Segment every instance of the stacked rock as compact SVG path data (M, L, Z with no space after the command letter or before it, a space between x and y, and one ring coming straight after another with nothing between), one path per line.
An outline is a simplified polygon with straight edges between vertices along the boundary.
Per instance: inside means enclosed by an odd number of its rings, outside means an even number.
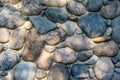
M118 0L0 0L0 80L120 80L120 40L120 1Z

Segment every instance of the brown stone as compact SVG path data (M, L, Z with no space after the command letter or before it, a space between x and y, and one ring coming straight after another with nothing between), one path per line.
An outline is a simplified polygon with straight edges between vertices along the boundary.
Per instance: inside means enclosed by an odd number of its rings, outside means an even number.
M93 50L94 54L98 56L104 56L111 57L117 55L119 48L118 50L118 46L114 41L111 41L107 42L101 43L95 46Z
M49 53L44 50L43 51L40 56L37 62L38 68L42 69L43 70L49 70L53 62L52 57L53 54L51 53Z
M62 49L57 49L54 53L54 58L55 62L67 64L70 63L74 63L77 59L76 52L73 50L69 48L60 48Z
M23 25L25 28L25 29L29 30L30 29L33 27L32 23L30 21L26 21Z
M0 42L4 42L2 43L6 42L10 41L9 40L10 33L8 29L4 28L0 28Z
M21 27L22 28L18 28L13 31L10 37L9 47L12 49L21 49L22 48L25 41L26 31L27 33L26 29Z
M5 3L9 3L14 5L22 0L4 0Z
M27 35L24 48L22 55L22 58L27 61L34 61L38 59L40 54L41 54L43 47L43 40L42 40L40 35L38 35L35 29L30 30L27 34Z

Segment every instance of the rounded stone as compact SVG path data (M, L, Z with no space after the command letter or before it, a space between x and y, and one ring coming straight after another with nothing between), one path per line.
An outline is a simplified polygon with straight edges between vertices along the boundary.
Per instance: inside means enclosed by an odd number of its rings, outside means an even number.
M3 0L3 2L8 3L14 5L20 2L22 0Z
M105 57L101 57L97 62L95 65L94 69L95 75L97 78L97 79L102 80L108 80L112 79L113 74L114 70L114 66L110 58Z
M83 16L78 19L78 24L79 26L82 30L88 37L93 38L98 37L104 34L106 31L107 30L106 25L104 21L100 15L98 15L100 14L96 12L93 12L89 13L87 15ZM94 24L95 23L97 24Z
M100 12L103 17L107 19L113 19L119 16L120 14L120 2L118 1L112 1L107 4L109 5L106 5L106 6L102 8Z
M47 52L51 53L55 51L56 47L55 49L55 46L45 45L44 48Z
M31 22L30 21L26 21L23 25L24 26L26 30L30 30L33 26Z
M13 78L15 78L12 80L34 80L36 71L37 70L37 66L33 63L31 62L22 62L17 65L15 67L13 71L13 76L14 74Z
M4 28L0 28L0 42L4 43L9 41L10 33L8 29Z
M40 0L40 3L50 7L62 7L66 5L67 4L67 0Z
M75 50L76 51L81 51L88 50L92 49L95 45L86 35L82 34L80 35L75 35L67 38L65 41L66 46L67 46ZM73 41L74 41L74 42L73 43Z
M66 10L64 9L66 8L61 8L53 7L49 7L45 12L46 17L53 22L57 23L55 22L65 23L63 22L67 21L68 17L68 14Z
M47 80L70 80L70 76L69 71L67 66L63 64L55 64L49 71L48 75L47 76Z
M38 79L42 79L46 77L47 76L47 72L43 70L38 69L36 73L36 78Z
M94 54L100 57L100 56L104 56L111 57L116 56L119 50L118 45L113 41L107 41L109 42L104 42L97 45L93 48L93 50Z
M72 14L74 14L78 16L84 15L87 11L86 8L81 4L83 3L79 3L75 1L69 1L66 7L67 7L67 10Z
M77 59L76 52L73 50L69 48L60 48L62 49L57 49L54 53L54 58L55 62L67 64L74 63Z
M8 79L2 76L0 76L0 80L6 80Z
M78 54L78 58L79 56L78 60L81 61L85 61L89 59L93 56L93 52L91 51L80 51L82 52L77 52Z
M88 66L87 66L83 64L74 64L71 66L71 70L70 68L72 76L78 79L88 78L89 76L89 71Z
M88 0L87 5L86 5L88 10L91 12L96 12L100 10L102 8L103 4L103 0Z

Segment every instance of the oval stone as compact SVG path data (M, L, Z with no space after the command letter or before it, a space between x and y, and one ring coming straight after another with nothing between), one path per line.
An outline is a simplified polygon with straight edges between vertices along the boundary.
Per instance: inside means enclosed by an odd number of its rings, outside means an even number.
M49 71L47 78L47 80L70 80L70 76L69 71L67 66L63 64L55 64Z
M78 24L82 30L88 37L93 38L103 35L106 31L106 24L105 23L99 14L100 13L95 12L91 12L93 13L90 13L85 16L79 18L78 23Z
M83 3L79 3L75 1L69 1L66 7L67 7L67 10L72 14L74 14L78 16L85 14L87 12L86 8L81 4Z
M17 3L18 3L22 0L2 0L3 2L8 3L14 5Z

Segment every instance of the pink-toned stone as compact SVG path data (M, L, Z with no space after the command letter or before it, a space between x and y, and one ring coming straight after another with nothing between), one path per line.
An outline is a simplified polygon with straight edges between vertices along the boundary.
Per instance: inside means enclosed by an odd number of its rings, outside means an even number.
M0 42L4 42L2 43L6 42L10 41L9 40L10 33L8 29L4 28L0 28Z

